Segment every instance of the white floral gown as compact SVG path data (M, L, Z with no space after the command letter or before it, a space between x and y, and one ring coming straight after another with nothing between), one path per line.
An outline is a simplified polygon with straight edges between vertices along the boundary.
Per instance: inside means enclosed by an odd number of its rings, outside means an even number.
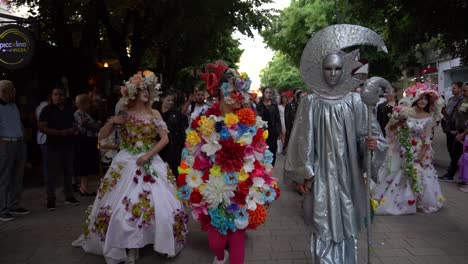
M394 132L388 133L388 137L390 145L386 159L384 163L379 170L378 177L378 181L372 192L373 199L377 200L379 203L376 210L376 214L383 215L396 215L413 214L419 211L426 213L432 213L438 211L442 206L445 199L442 193L437 177L437 173L433 166L432 131L433 124L432 117L418 119L409 117L406 124L409 129L408 145L413 158L413 163L416 173L416 182L411 184L407 176L408 171L407 166L407 151L400 142L400 136ZM423 157L421 161L415 161L419 157Z
M176 255L183 247L187 233L186 224L188 219L183 210L182 204L176 197L173 183L167 176L167 166L157 154L143 167L137 166L136 162L138 158L154 146L158 129L167 129L165 122L154 118L144 119L130 116L130 120L120 128L121 150L114 158L108 171L102 180L93 206L88 209L86 221L83 225L83 233L72 245L82 247L86 252L105 256L107 263L118 263L127 260L126 249L140 248L152 243L155 251L172 256Z

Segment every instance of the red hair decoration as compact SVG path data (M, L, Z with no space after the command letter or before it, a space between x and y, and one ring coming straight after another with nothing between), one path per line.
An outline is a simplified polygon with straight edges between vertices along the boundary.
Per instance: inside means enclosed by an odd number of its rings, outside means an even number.
M201 78L201 79L205 81L207 90L210 95L212 96L216 96L217 94L217 90L218 84L224 73L228 68L228 67L223 61L219 60L212 64L207 64L205 67L205 72L199 74Z

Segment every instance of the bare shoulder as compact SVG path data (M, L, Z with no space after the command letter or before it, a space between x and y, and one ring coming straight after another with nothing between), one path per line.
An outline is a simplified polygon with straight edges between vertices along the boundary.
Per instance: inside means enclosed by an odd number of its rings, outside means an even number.
M162 117L159 111L155 109L152 109L152 115L157 119L162 119Z

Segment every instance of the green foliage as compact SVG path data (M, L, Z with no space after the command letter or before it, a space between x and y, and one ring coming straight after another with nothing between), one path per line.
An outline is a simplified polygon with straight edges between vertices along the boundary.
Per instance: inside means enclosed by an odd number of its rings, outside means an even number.
M468 2L463 0L451 0L447 1L431 0L390 0L386 1L380 0L371 1L365 0L348 1L316 0L292 0L289 7L281 11L261 33L269 47L290 57L294 65L298 66L303 49L311 35L315 32L326 26L336 23L337 21L361 25L372 29L382 35L389 50L389 54L378 52L372 47L361 47L361 58L366 58L369 62L371 75L381 76L391 81L397 80L401 74L401 69L408 65L427 63L427 56L428 52L442 51L442 55L460 56L465 63L468 59L468 23L465 17L468 12Z
M179 70L188 67L196 67L207 62L222 58L234 67L243 51L238 48L239 42L232 38L232 32L237 29L242 33L252 36L252 30L259 30L268 23L271 10L259 8L263 4L271 2L271 0L126 0L15 0L19 4L26 3L38 8L37 18L41 21L42 39L57 46L63 54L72 57L74 53L93 62L101 60L98 47L105 43L112 49L112 56L118 58L125 78L142 68L149 68L163 74L168 86L177 80ZM77 53L74 47L82 50Z
M268 27L260 32L269 47L290 57L294 65L299 66L300 59L302 51L311 35L320 29L330 24L334 21L334 5L332 1L314 0L291 0L290 6L281 11L278 16L273 17L272 23Z
M426 46L427 51L439 50L444 55L455 57L461 57L462 61L468 62L468 36L466 15L468 12L468 2L465 0L449 0L445 1L433 0L413 0L409 1L403 0L375 1L359 0L361 1L353 1L353 9L354 17L364 25L373 26L380 29L384 35L387 44L394 54L398 55L410 62L414 52L419 51ZM425 45L428 41L431 45Z
M272 87L280 91L291 90L295 88L305 88L305 85L301 78L299 70L295 65L293 65L288 57L280 52L276 52L272 60L267 64L269 65L262 70L260 75L262 87Z

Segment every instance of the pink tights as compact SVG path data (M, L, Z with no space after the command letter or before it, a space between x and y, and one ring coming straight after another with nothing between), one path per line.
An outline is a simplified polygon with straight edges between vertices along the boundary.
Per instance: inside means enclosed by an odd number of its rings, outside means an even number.
M224 260L224 251L227 245L229 246L229 264L244 264L244 258L245 242L244 244L245 236L245 231L244 229L233 232L229 232L225 235L220 234L215 228L210 227L208 231L208 239L210 248L217 258L217 260Z

